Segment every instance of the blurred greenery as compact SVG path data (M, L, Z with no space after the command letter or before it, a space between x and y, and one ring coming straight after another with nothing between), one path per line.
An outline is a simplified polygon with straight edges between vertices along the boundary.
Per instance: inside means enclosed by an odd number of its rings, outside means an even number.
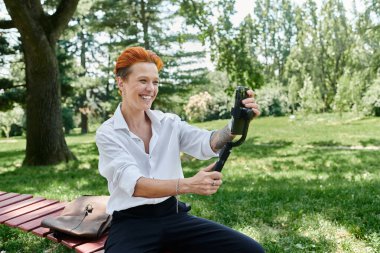
M316 116L263 118L256 119L251 123L249 135L243 145L234 149L223 171L223 185L217 194L212 196L184 195L179 198L192 205L192 214L214 220L234 228L254 238L269 252L380 252L380 218L380 166L378 160L380 156L380 118L358 118L353 114L321 114ZM26 139L20 137L0 139L0 191L26 193L66 201L84 194L107 194L107 183L99 174L97 169L98 155L93 132L87 135L71 134L66 137L68 144L79 160L54 166L36 167L25 167L21 166ZM13 252L74 252L63 247L19 230L0 225L0 251ZM191 176L212 161L198 161L183 154L183 167L186 177ZM227 123L225 119L197 124L201 128L213 129L222 127Z

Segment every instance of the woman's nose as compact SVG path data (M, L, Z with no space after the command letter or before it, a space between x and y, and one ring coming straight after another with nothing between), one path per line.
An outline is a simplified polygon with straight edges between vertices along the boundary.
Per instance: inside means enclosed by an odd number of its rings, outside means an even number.
M153 90L154 89L154 85L153 82L147 82L146 87L147 90Z

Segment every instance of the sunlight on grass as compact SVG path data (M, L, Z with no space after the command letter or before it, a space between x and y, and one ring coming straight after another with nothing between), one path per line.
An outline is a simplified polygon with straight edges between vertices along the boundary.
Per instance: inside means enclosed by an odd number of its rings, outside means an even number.
M380 253L380 162L380 118L356 118L351 115L345 115L341 118L328 114L315 116L297 117L294 121L286 117L274 118L260 118L253 121L246 141L242 146L233 149L232 153L223 170L223 184L218 193L212 196L184 195L179 199L192 205L192 214L214 220L234 228L259 241L269 253L337 252ZM94 132L86 135L74 134L66 137L66 142L79 160L53 166L33 167L22 167L25 145L25 138L0 139L0 191L27 193L64 201L69 201L80 195L89 194L99 195L107 194L107 184L105 179L100 176L98 170L98 153L94 140ZM26 233L0 225L0 251L14 252L17 247L25 248L24 252L73 252ZM214 161L200 161L183 154L182 158L184 172L187 177L194 175L199 169L205 167ZM205 128L212 129L223 127L228 121L224 119L195 125ZM376 147L373 149L343 149L339 147Z
M367 253L376 253L373 249L367 245L362 241L357 239L355 236L342 226L326 219L317 214L311 215L304 215L301 219L302 227L300 227L298 231L301 235L311 239L317 243L323 241L328 241L332 243L336 249L335 252L350 252L354 253L358 252Z

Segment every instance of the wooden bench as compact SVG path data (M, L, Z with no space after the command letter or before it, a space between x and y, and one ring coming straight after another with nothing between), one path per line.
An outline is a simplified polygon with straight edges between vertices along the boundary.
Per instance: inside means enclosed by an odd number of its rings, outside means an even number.
M48 228L41 227L41 222L43 218L51 216L59 216L67 203L56 201L58 200L51 200L40 197L34 197L28 194L9 193L0 191L0 223L8 226L18 228L27 232L31 232L37 236L44 237L55 242L60 243L72 249L79 253L99 253L104 252L104 245L107 238L107 234L96 240L88 240L81 238L75 238L71 237L63 238L57 238L50 232Z

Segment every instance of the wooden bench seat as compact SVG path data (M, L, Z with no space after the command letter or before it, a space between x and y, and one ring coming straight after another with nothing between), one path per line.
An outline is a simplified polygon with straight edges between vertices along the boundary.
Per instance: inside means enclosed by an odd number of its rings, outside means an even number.
M107 234L96 240L87 240L83 238L65 237L67 238L55 238L48 228L41 227L41 222L44 217L59 216L67 203L55 200L51 200L40 197L34 197L28 194L9 193L0 191L0 224L2 224L20 229L27 232L31 232L40 237L44 237L73 249L79 253L100 253L104 252L104 245L107 238Z

